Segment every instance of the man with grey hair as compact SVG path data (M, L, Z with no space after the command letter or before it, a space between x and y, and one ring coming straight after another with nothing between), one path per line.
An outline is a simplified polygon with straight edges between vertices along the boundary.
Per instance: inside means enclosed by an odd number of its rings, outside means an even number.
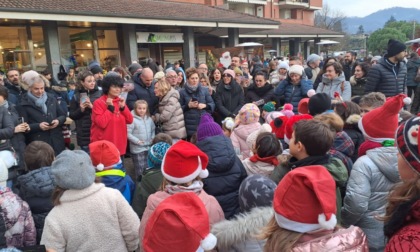
M206 75L204 76L208 76L208 68L206 64L204 63L199 64L199 67L197 68L199 75L202 73Z
M154 115L158 103L158 99L154 92L154 79L153 81L154 76L153 71L149 68L143 68L142 72L136 72L132 78L134 83L134 89L129 92L127 98L127 105L131 111L132 110L135 102L138 100L145 100L148 104L149 110L152 116Z
M40 76L34 76L25 80L28 85L28 92L23 95L20 105L18 108L20 114L29 125L29 130L26 135L26 142L29 143L33 141L42 141L48 143L53 148L56 155L60 154L65 148L64 140L61 128L66 119L66 112L62 109L53 95L45 92L45 82ZM26 73L22 74L23 79Z
M173 69L168 69L166 72L166 80L174 89L179 90L180 88L181 87L177 86L178 75L177 75L176 71L172 70Z

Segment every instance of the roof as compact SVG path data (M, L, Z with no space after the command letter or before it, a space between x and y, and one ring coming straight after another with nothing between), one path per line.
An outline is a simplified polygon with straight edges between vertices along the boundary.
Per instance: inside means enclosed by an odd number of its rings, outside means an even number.
M278 28L279 22L221 8L198 4L164 1L166 0L91 0L87 1L75 0L2 0L0 3L0 14L1 18L67 21L78 21L116 23L124 23L160 25L185 26L224 27L229 27L270 28Z

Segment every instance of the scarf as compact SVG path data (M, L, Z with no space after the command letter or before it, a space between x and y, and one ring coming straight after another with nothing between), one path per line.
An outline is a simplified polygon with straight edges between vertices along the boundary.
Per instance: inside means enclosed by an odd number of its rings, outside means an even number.
M252 162L255 163L259 161L277 166L279 163L279 162L276 156L272 156L261 158L256 154L252 156L248 159Z
M196 92L198 88L199 84L198 84L195 86L190 85L187 81L186 83L186 87L192 92Z
M5 100L1 105L0 103L0 107L3 107L7 109L9 108L9 105L7 100Z
M254 83L253 89L258 96L262 98L265 95L274 88L273 87L273 86L268 83L265 83L264 86L261 87L257 87Z
M176 193L185 192L193 192L197 194L199 194L201 191L203 187L203 182L201 181L195 180L191 185L187 187L180 185L171 185L169 184L165 186L165 191L170 194L172 195Z
M367 140L361 144L358 151L358 157L360 157L367 154L366 153L367 151L375 148L384 147L390 147L394 146L394 141L392 140L385 140L384 142L380 143L375 142Z
M46 92L45 91L41 97L38 97L40 98L34 96L31 92L27 92L27 96L33 101L38 108L41 108L44 114L47 114L47 107L46 102L48 97Z

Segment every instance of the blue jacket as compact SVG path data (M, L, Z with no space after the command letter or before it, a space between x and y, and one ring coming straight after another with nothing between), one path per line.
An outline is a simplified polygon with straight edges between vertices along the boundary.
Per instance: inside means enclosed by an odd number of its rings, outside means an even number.
M134 193L135 185L130 176L126 174L126 172L122 164L117 164L113 169L102 171L96 172L96 176L101 178L101 182L107 187L116 189L120 191L123 195L126 200L131 204L132 198Z
M311 89L313 88L313 84L311 80L302 79L299 85L294 85L291 83L289 78L287 78L281 82L277 87L274 92L275 95L280 97L284 95L285 101L285 103L291 103L293 106L293 112L297 113L300 100L307 97L307 92Z
M206 112L212 114L215 108L215 104L207 89L202 87L199 83L196 91L191 90L186 84L179 92L180 94L180 99L179 101L183 110L184 114L185 125L187 132L188 137L192 135L196 132L200 119L201 115ZM200 103L206 104L207 106L204 110L194 109L196 108L191 109L188 105L192 98L195 98Z
M196 143L197 147L208 155L209 161L207 168L209 172L209 176L203 181L204 185L203 189L210 195L214 196L217 200L222 208L226 219L230 219L240 211L238 195L240 184L248 176L242 163L235 153L231 140L222 134L217 136L209 137Z

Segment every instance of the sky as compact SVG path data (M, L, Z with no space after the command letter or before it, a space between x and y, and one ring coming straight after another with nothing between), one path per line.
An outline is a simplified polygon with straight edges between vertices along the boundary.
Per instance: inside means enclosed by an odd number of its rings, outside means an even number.
M327 3L333 9L342 11L345 15L350 17L352 16L363 17L380 10L393 7L420 8L419 0L323 0L323 3Z

